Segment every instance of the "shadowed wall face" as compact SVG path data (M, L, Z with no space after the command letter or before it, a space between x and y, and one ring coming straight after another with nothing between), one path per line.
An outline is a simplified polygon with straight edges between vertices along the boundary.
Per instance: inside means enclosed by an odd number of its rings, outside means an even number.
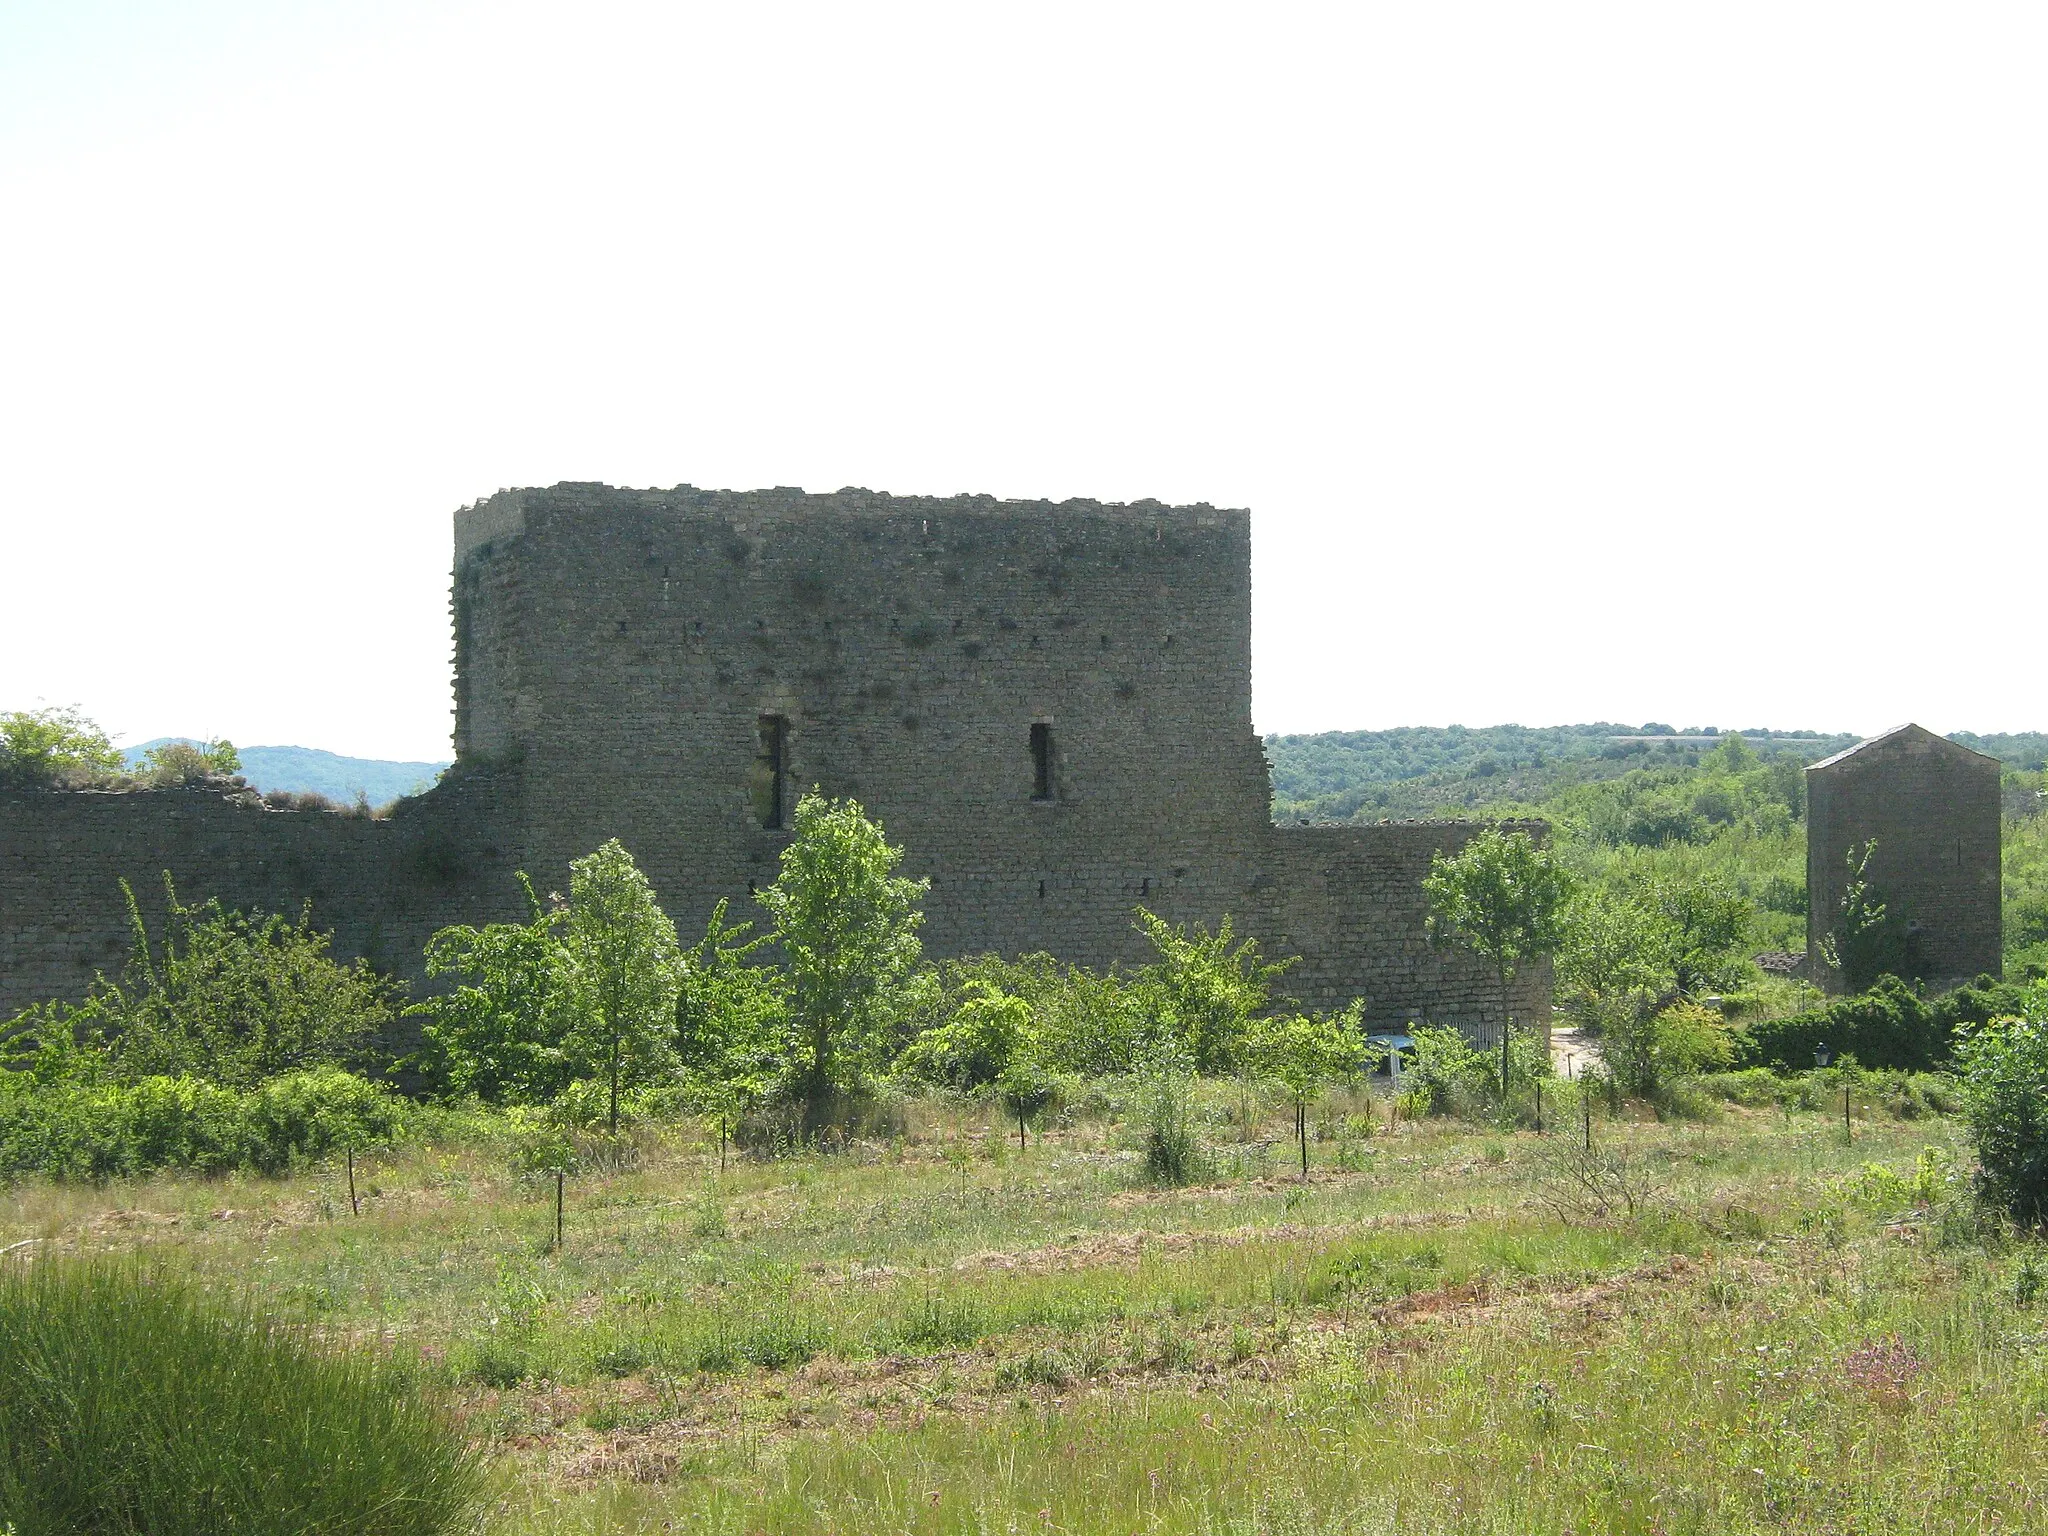
M1830 991L1842 991L1845 978L1823 961L1823 939L1842 952L1842 898L1850 879L1849 856L1874 843L1863 877L1899 933L1907 937L1928 979L1951 980L2001 972L2000 765L1996 761L1909 724L1807 769L1809 946L1814 978Z

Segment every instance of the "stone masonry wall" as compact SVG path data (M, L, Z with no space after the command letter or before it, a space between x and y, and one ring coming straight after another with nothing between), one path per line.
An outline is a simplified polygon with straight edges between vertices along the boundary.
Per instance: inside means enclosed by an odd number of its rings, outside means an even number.
M161 933L166 869L186 905L217 897L229 907L294 916L310 900L315 926L334 931L334 950L417 982L426 938L442 924L518 917L524 900L512 874L517 858L503 831L515 823L516 779L481 773L437 788L384 821L316 811L271 811L251 802L254 797L198 788L129 792L3 792L0 807L0 1022L35 1001L81 997L96 970L117 973L129 950L129 930L119 880L130 882L153 933Z
M1911 724L1880 736L1807 769L1809 946L1814 978L1830 991L1840 990L1842 978L1822 962L1821 940L1838 929L1849 851L1876 842L1864 877L1887 908L1887 916L1907 922L1920 955L1941 980L2001 972L2000 763Z
M1284 989L1309 1007L1336 1008L1363 997L1365 1020L1374 1028L1396 1028L1411 1021L1457 1024L1477 1038L1497 1037L1503 1001L1492 970L1462 952L1432 947L1426 936L1427 905L1420 886L1436 853L1455 853L1482 828L1478 823L1414 821L1357 826L1275 827L1263 901L1247 908L1238 923L1261 937L1263 946L1274 954L1297 953L1303 957L1286 979ZM1511 981L1506 1004L1518 1026L1550 1023L1551 979L1547 964L1529 968ZM1543 836L1545 823L1527 822L1501 824Z

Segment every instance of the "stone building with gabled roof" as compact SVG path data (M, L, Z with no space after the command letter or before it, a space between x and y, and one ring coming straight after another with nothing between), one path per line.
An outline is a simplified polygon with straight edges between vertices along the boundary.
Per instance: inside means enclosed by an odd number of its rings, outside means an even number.
M1951 982L2001 970L2001 767L1998 761L1913 724L1904 724L1812 765L1806 771L1808 806L1808 954L1810 976L1830 992L1853 990L1858 982L1855 939L1844 931L1843 896L1858 876L1885 910L1881 929L1871 931L1871 943L1881 938L1895 966L1933 983Z

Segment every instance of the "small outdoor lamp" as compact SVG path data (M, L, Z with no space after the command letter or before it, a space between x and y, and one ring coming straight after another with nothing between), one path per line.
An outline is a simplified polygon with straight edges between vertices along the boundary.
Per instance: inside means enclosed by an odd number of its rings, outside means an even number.
M1830 1053L1825 1043L1819 1043L1815 1051L1815 1061L1818 1068L1826 1068L1830 1059Z

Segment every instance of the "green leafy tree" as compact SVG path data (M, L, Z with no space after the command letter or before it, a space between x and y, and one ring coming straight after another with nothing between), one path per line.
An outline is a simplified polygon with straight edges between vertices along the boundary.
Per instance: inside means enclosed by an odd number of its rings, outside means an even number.
M1672 987L1681 995L1692 996L1721 981L1732 960L1738 958L1751 937L1756 915L1750 902L1725 882L1712 875L1665 871L1637 881L1635 897L1652 919L1652 958L1670 973Z
M863 1049L886 1020L894 997L916 966L921 953L918 903L929 883L897 876L903 850L889 845L883 831L853 799L833 800L812 792L797 804L792 841L783 850L778 878L758 898L775 923L774 935L787 961L792 1033L792 1088L802 1105L805 1134L822 1130L835 1094L859 1076Z
M995 1082L998 1099L1018 1124L1020 1151L1025 1148L1028 1122L1046 1109L1058 1096L1058 1082L1045 1068L1026 1053L1019 1053L1011 1059Z
M1239 1044L1251 1021L1271 1005L1279 978L1296 962L1293 957L1275 963L1264 960L1255 937L1233 944L1232 922L1227 914L1213 935L1201 926L1178 927L1140 906L1134 921L1154 946L1158 959L1139 973L1140 982L1150 994L1158 1032L1182 1046L1196 1072L1217 1073L1231 1071Z
M221 739L196 743L175 740L150 749L145 755L139 776L152 787L174 787L237 774L241 769L239 755L231 742Z
M1565 910L1574 886L1570 876L1551 852L1522 831L1507 833L1491 826L1472 838L1457 855L1436 854L1423 885L1429 908L1428 929L1432 941L1452 943L1484 958L1494 968L1499 986L1502 1022L1500 1083L1504 1095L1508 1089L1511 1027L1509 984L1522 969L1558 952L1566 936Z
M1616 1005L1635 1006L1656 996L1670 985L1672 975L1664 963L1667 947L1651 912L1631 896L1594 884L1577 890L1565 912L1563 940L1556 957L1556 978L1566 1007L1584 1022L1595 1022Z
M1361 1005L1355 1003L1343 1013L1270 1017L1253 1021L1244 1043L1244 1057L1254 1072L1281 1084L1288 1092L1293 1105L1303 1179L1309 1175L1307 1116L1309 1105L1330 1083L1354 1078L1363 1071L1373 1054L1362 1037L1360 1026Z
M119 775L124 759L101 728L73 708L48 707L32 710L0 713L0 786L30 788L80 785Z
M518 876L530 910L527 923L445 927L434 934L424 954L429 977L456 979L453 990L415 1005L412 1011L423 1015L432 1059L450 1091L495 1103L534 1104L548 1102L572 1080L575 1066L565 1045L567 966L560 933L566 912L545 908L524 872Z
M727 923L727 901L719 901L699 943L682 952L676 1006L676 1055L682 1074L685 1097L698 1112L714 1119L719 1129L721 1170L732 1128L772 1085L778 1068L788 1015L786 987L781 971L756 957L772 942L772 935L752 935L752 923Z
M1892 915L1867 877L1867 869L1878 844L1872 839L1859 848L1851 847L1846 854L1846 879L1839 902L1837 932L1823 935L1819 943L1822 963L1837 974L1845 991L1858 992L1871 990L1882 976L1889 975L1910 981L1920 979L1924 969L1908 931Z
M650 884L621 842L614 838L589 855L572 862L569 907L561 929L569 1020L563 1045L606 1082L608 1131L617 1134L621 1090L659 1077L670 1066L680 965L675 925L659 907Z

